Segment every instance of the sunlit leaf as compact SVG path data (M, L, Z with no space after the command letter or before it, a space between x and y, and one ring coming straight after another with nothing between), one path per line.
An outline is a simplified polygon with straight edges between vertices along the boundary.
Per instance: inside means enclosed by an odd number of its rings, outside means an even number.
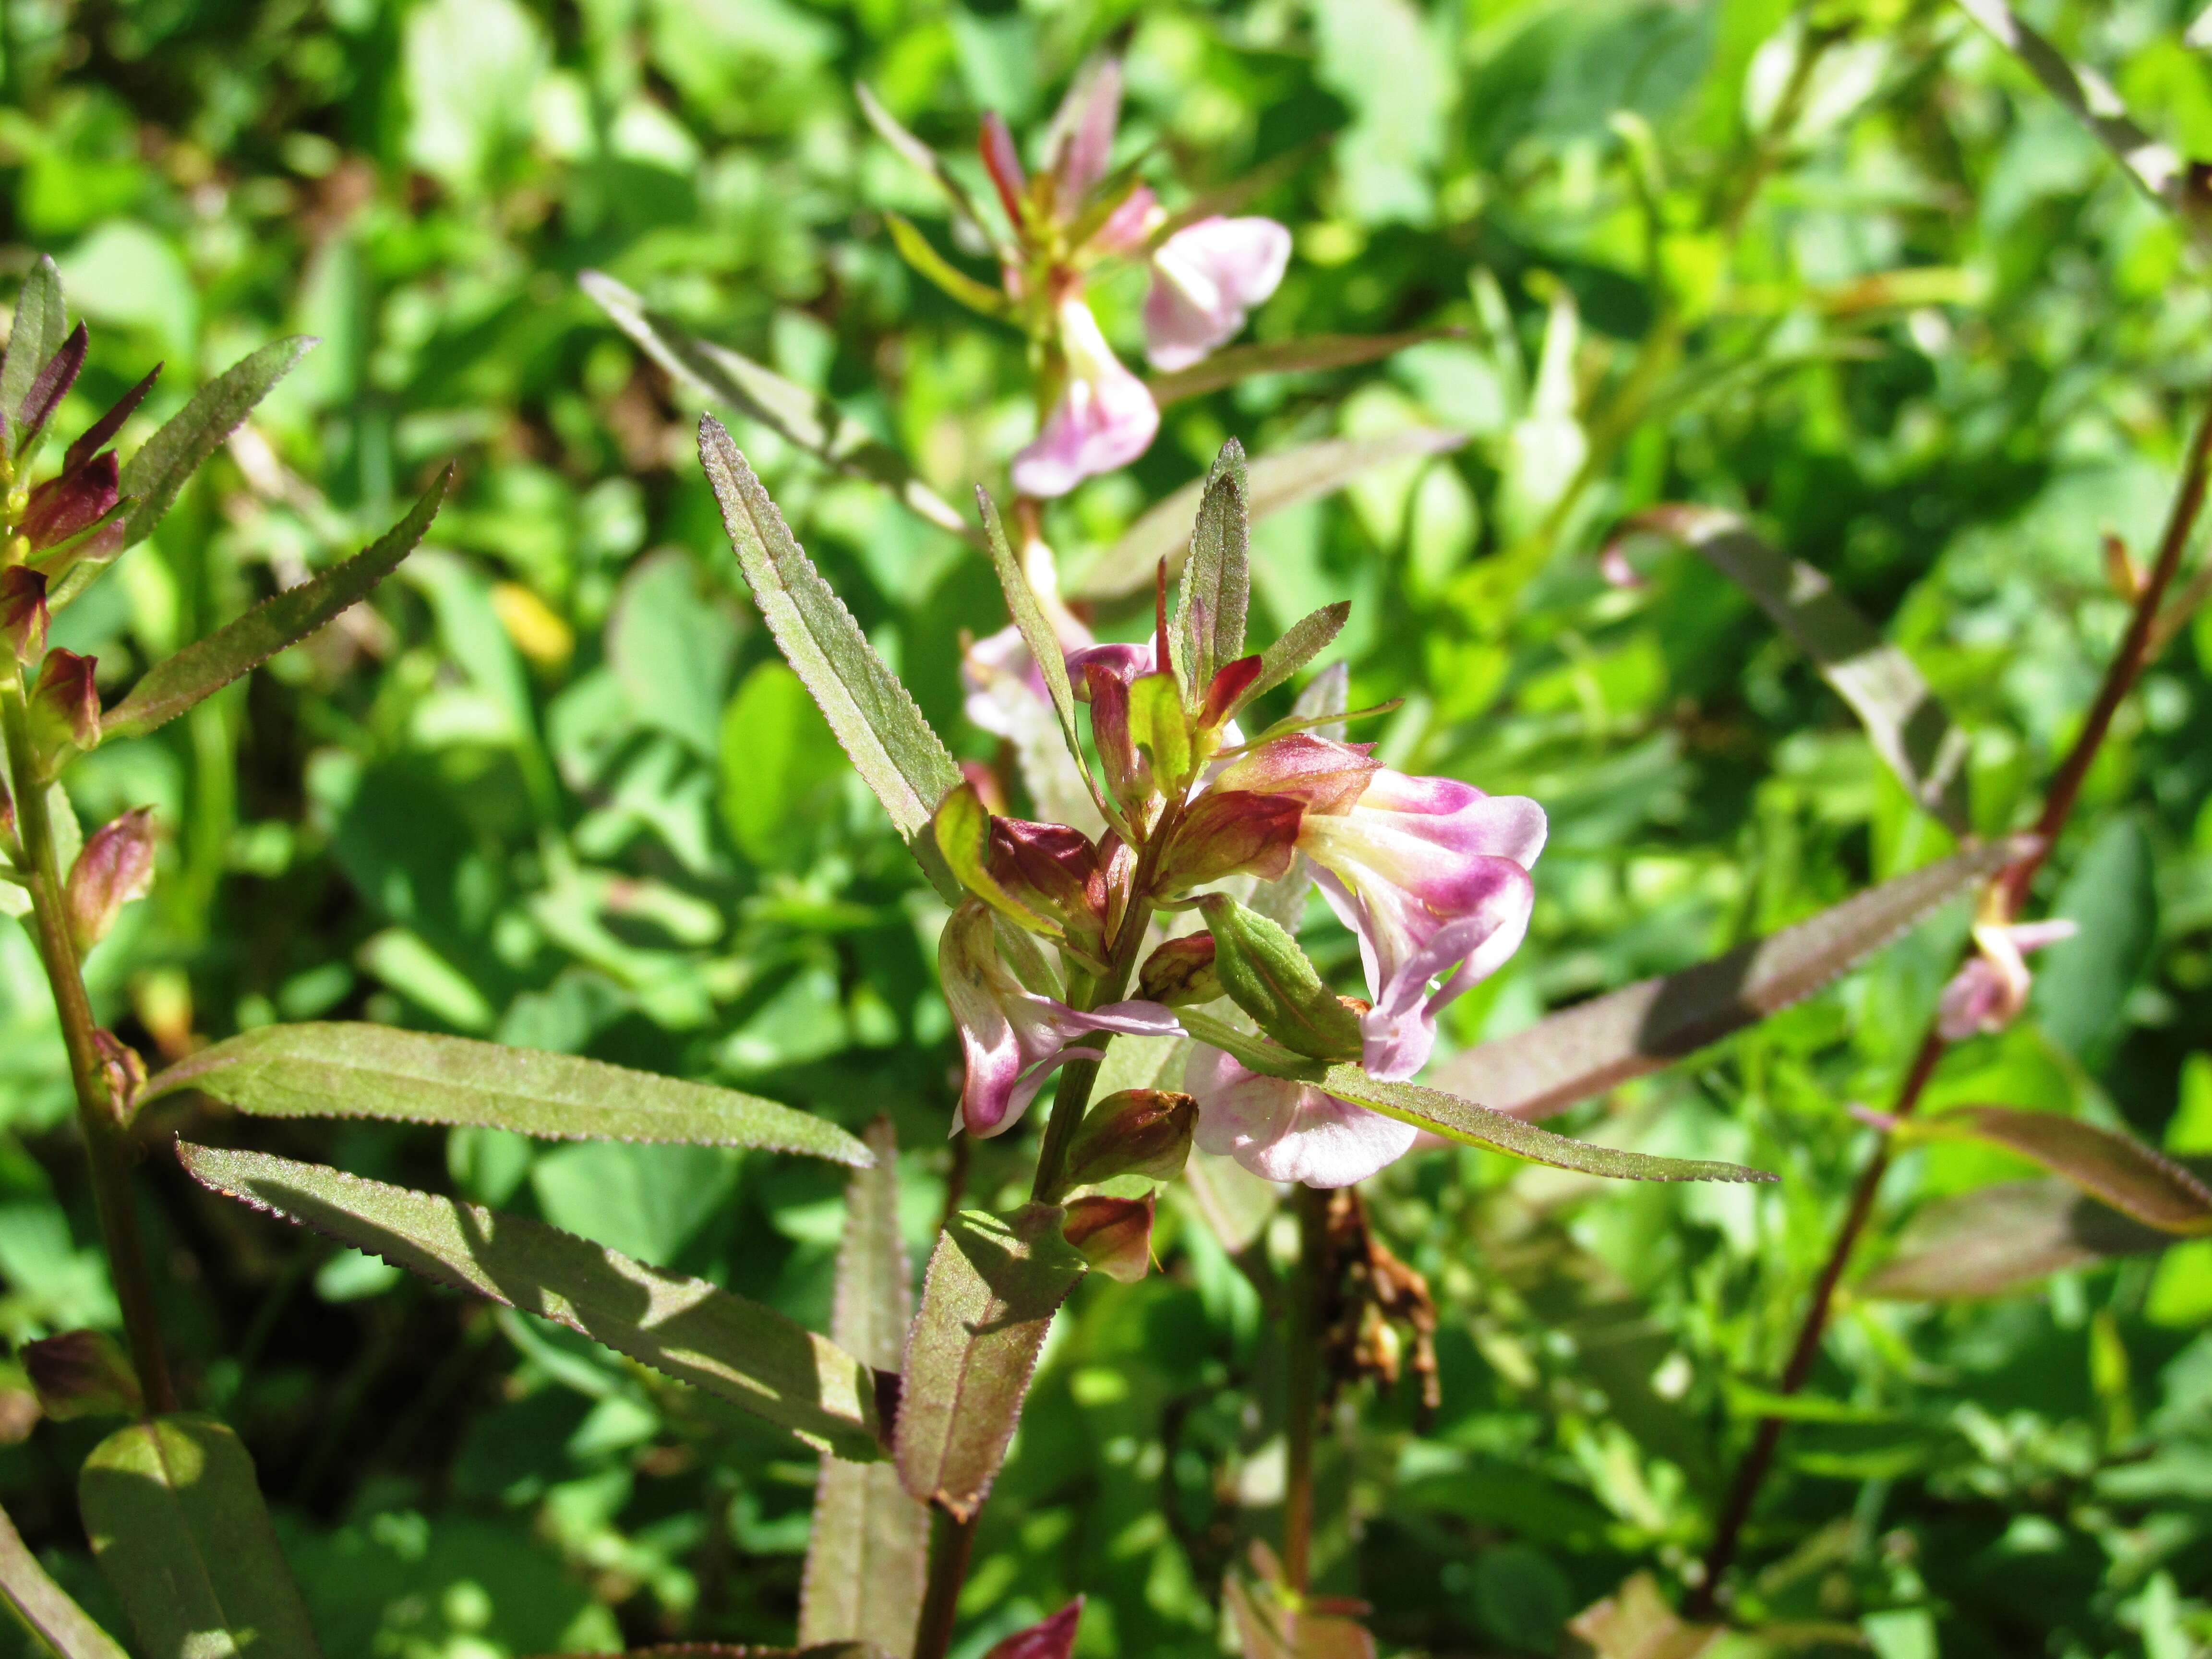
M2011 839L1971 848L1856 896L1816 916L1678 973L1644 981L1552 1015L1519 1033L1478 1046L1439 1064L1432 1077L1437 1085L1524 1119L1540 1118L1686 1056L1809 995L1887 944L1938 904L1976 885L2022 854L2027 842Z
M362 551L269 599L235 620L197 641L149 671L117 708L102 717L103 737L107 739L134 737L155 729L317 629L362 599L419 544L442 503L453 474L447 466L402 521Z
M962 780L951 757L907 691L871 647L851 614L806 556L725 428L709 416L700 422L700 453L741 566L780 648L817 702L836 736L941 895L956 902L960 891L937 849L930 825L939 804Z
M1083 750L1075 711L1075 702L1061 643L1007 537L994 502L980 486L976 494L994 568L1012 617L1040 678L1043 680L1069 756L1102 815L1108 815L1108 802L1092 776Z
M2171 1243L2171 1236L2137 1222L2087 1195L2068 1181L2053 1179L1997 1183L1939 1199L1917 1211L1899 1233L1893 1255L1858 1283L1860 1295L1909 1301L1997 1295L2063 1271L2089 1266L2110 1257L2154 1253Z
M653 1267L539 1222L287 1158L178 1143L178 1156L188 1172L204 1185L439 1283L553 1321L780 1426L813 1447L858 1462L879 1456L873 1374L855 1357L781 1315L697 1279Z
M1232 437L1223 445L1204 483L1181 585L1176 630L1194 694L1203 698L1218 669L1242 656L1249 603L1249 480L1243 447Z
M1061 1212L1057 1206L1031 1204L1005 1218L970 1210L958 1213L940 1236L927 1271L921 1308L908 1342L895 1440L896 1462L907 1491L918 1499L938 1504L959 1520L978 1510L1002 1462L1052 1317L1085 1271L1083 1258L1060 1237Z
M1293 624L1262 651L1261 672L1231 709L1233 714L1296 674L1333 641L1349 617L1351 603L1341 601L1316 610ZM1341 714L1343 698L1334 711Z
M910 1647L925 1587L929 1530L928 1511L904 1491L896 1467L888 1462L861 1465L824 1458L819 1473L800 1595L799 1632L802 1644L854 1639L872 1642L891 1654L904 1654ZM911 1271L899 1225L896 1138L888 1118L879 1118L866 1133L875 1166L856 1173L848 1185L830 1335L846 1350L879 1372L897 1372L911 1314Z
M58 272L52 258L42 254L34 261L21 286L4 358L0 360L0 412L5 416L7 451L12 457L23 443L25 404L36 377L63 344L68 335L64 302Z
M1146 384L1161 407L1225 387L1256 375L1327 370L1370 362L1423 342L1462 335L1464 330L1449 327L1414 330L1381 335L1316 334L1266 343L1230 347L1215 351L1188 368L1154 375Z
M915 226L897 214L886 214L886 220L901 257L915 270L958 303L985 316L1003 319L1012 314L1012 306L1006 294L966 274L945 258Z
M1369 439L1332 439L1296 447L1251 460L1249 465L1249 522L1255 526L1276 512L1333 493L1371 468L1413 457L1443 453L1464 445L1466 434L1440 428L1416 428ZM1187 551L1206 483L1202 478L1188 483L1155 505L1085 570L1073 589L1074 598L1107 599L1138 592L1152 583L1159 560L1168 558L1170 574L1178 571Z
M167 1416L131 1425L103 1441L88 1458L79 1476L80 1503L87 1534L101 1571L124 1603L143 1652L154 1659L204 1659L210 1655L249 1654L272 1659L317 1659L320 1650L281 1551L248 1454L232 1430L210 1417Z
M130 1659L125 1650L70 1598L48 1574L24 1543L11 1519L0 1510L0 1595L20 1620L61 1659Z
M2086 1193L2135 1219L2165 1232L2187 1236L2212 1233L2212 1189L2185 1166L2131 1137L2058 1113L1976 1103L1903 1122L1898 1131L1911 1139L1965 1137L1984 1140L2042 1164Z
M141 1097L141 1104L181 1090L194 1089L251 1115L276 1117L360 1117L498 1128L556 1139L595 1138L740 1146L798 1153L865 1167L870 1155L857 1139L823 1118L737 1091L623 1068L576 1056L362 1023L305 1023L261 1026L201 1050L155 1075Z

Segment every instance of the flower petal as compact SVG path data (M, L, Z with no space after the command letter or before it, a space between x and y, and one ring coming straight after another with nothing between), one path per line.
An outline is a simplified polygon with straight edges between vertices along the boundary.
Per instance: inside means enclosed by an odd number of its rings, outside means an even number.
M1072 300L1060 307L1060 343L1068 363L1068 383L1037 437L1014 457L1011 476L1018 491L1046 499L1066 494L1085 477L1117 469L1145 453L1158 428L1159 411L1146 386L1115 358L1086 305Z
M1250 308L1273 294L1286 268L1292 242L1288 229L1264 217L1225 218L1216 216L1197 222L1167 239L1153 256L1153 281L1145 305L1148 360L1158 368L1168 372L1187 368L1233 337L1243 327Z

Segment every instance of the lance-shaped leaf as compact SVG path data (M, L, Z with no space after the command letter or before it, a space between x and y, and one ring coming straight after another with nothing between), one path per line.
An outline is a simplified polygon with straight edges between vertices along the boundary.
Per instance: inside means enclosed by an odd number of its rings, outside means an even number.
M204 387L122 465L119 493L132 499L122 545L128 546L143 539L167 513L185 483L318 341L309 337L289 337L255 351ZM65 577L56 603L63 602L74 591Z
M700 422L700 453L744 573L778 646L818 703L832 731L939 892L950 902L957 902L961 893L936 847L930 826L939 804L962 780L955 763L909 695L874 651L846 607L805 555L726 430L709 416Z
M137 736L150 732L314 631L362 599L418 545L442 503L453 475L450 466L444 470L404 520L360 553L275 596L159 664L143 676L121 703L102 719L106 739Z
M2204 198L2194 191L2190 164L2172 148L2149 136L2128 114L2115 88L2095 70L2074 64L2000 0L1960 0L1962 9L2009 51L2105 146L2138 187L2173 211L2201 241L2209 237Z
M706 341L646 307L642 298L604 273L586 270L579 279L586 292L629 337L673 376L710 400L769 428L791 443L836 471L879 484L918 516L980 546L979 532L921 480L906 460L824 398L727 348Z
M1328 370L1373 362L1423 342L1464 335L1464 329L1445 326L1377 335L1322 334L1228 348L1213 352L1188 368L1154 375L1146 383L1160 407L1226 387L1255 375Z
M139 1097L140 1105L181 1090L194 1089L250 1115L273 1117L350 1117L499 1128L553 1139L608 1139L737 1146L803 1154L865 1168L870 1156L863 1143L825 1119L737 1091L636 1071L580 1057L362 1023L301 1023L260 1027L200 1050L156 1075Z
M911 165L933 179L945 194L956 220L975 238L991 246L1004 262L1012 260L1012 252L995 238L967 188L947 167L943 157L912 133L884 106L866 84L855 83L854 95L866 119L880 137Z
M896 1466L885 1461L862 1466L824 1458L819 1472L800 1597L799 1634L802 1644L849 1639L872 1642L894 1656L908 1654L925 1588L929 1529L928 1511L905 1492ZM878 1372L896 1373L911 1314L910 1269L899 1225L896 1138L888 1118L879 1118L866 1133L875 1166L855 1174L848 1186L831 1326L832 1339Z
M212 1418L181 1415L156 1418L121 1430L94 1449L80 1474L80 1504L85 1528L98 1564L119 1597L149 1659L204 1659L204 1656L249 1654L270 1659L316 1659L320 1653L305 1608L283 1559L249 1455L233 1431Z
M1540 1118L1680 1060L1811 994L1887 944L1937 905L1993 875L2033 844L2023 837L1968 849L1875 887L1801 923L1677 973L1644 981L1556 1013L1517 1034L1478 1046L1438 1065L1437 1084L1524 1119Z
M1996 1295L2056 1273L2118 1256L2155 1253L2171 1243L2172 1236L2136 1221L2081 1192L2069 1182L2055 1179L2001 1182L1941 1199L1920 1209L1900 1231L1893 1256L1858 1284L1863 1296L1902 1300L1933 1300Z
M0 1595L24 1625L61 1659L130 1659L125 1650L60 1588L25 1545L11 1518L0 1510Z
M1610 1178L1656 1181L1771 1182L1777 1178L1771 1173L1721 1162L1656 1157L1600 1146L1560 1136L1516 1118L1429 1087L1372 1079L1355 1065L1340 1063L1328 1066L1318 1084L1329 1095L1437 1133L1462 1144L1488 1147L1528 1161Z
M2141 1223L2166 1233L2186 1236L2212 1234L2212 1189L2184 1165L2130 1137L2055 1112L2030 1111L1993 1104L1961 1106L1929 1117L1905 1121L1896 1127L1907 1139L1962 1137L1980 1139L2040 1164L2083 1191Z
M1301 670L1334 641L1350 615L1350 602L1339 601L1315 611L1294 623L1262 651L1260 672L1231 707L1232 715ZM1342 713L1345 699L1339 696L1335 712Z
M921 1309L908 1340L894 1449L908 1492L965 1521L978 1510L1004 1459L1051 1318L1085 1270L1082 1256L1060 1237L1063 1212L1056 1206L1031 1203L1006 1218L979 1212L962 1211L941 1233L927 1268Z
M1204 482L1181 586L1176 634L1188 682L1195 696L1204 696L1218 668L1242 657L1249 599L1249 538L1250 512L1249 472L1242 445L1233 436L1224 444Z
M983 315L1003 319L1010 315L1012 308L1006 295L959 270L943 257L916 227L900 215L886 214L895 246L908 264L954 301Z
M25 430L24 410L33 386L40 372L60 349L68 335L64 303L58 270L51 257L40 255L25 278L19 296L4 359L0 359L0 413L5 416L5 442L10 456L21 451Z
M1970 830L1966 763L1969 744L1906 654L1889 641L1815 568L1780 553L1753 532L1733 514L1703 507L1671 506L1639 514L1633 526L1680 538L1745 590L1813 661L1831 686L1854 710L1877 752L1917 801L1958 836Z
M1320 441L1265 456L1248 464L1249 522L1255 525L1278 511L1334 493L1370 468L1408 458L1448 452L1466 443L1466 434L1440 428L1417 428L1370 439ZM1135 592L1152 583L1159 560L1168 558L1171 575L1182 563L1206 482L1201 478L1184 486L1154 506L1085 570L1073 592L1077 599L1109 599Z
M811 1446L860 1462L880 1455L873 1373L854 1356L779 1313L696 1279L661 1270L540 1222L291 1159L178 1143L179 1160L203 1184L439 1283L553 1321L788 1431Z

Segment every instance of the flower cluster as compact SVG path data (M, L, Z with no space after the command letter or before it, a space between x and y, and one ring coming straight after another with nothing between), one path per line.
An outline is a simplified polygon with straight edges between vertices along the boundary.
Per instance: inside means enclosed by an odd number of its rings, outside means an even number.
M1294 714L1246 738L1238 720L1328 645L1346 616L1342 605L1309 617L1267 653L1247 653L1243 453L1231 442L1209 478L1175 618L1169 617L1164 568L1149 641L1102 645L1026 573L1049 566L1036 546L1020 561L1000 536L997 556L1018 623L969 652L970 708L990 728L1028 742L1058 726L1090 827L1021 820L992 810L973 781L948 795L933 825L939 850L968 891L940 945L941 975L968 1060L960 1121L974 1135L1000 1134L1018 1122L1050 1073L1071 1060L1094 1060L1110 1035L1194 1036L1183 1086L1195 1103L1194 1142L1270 1179L1338 1187L1369 1176L1409 1149L1418 1128L1330 1094L1315 1079L1332 1065L1355 1064L1370 1080L1410 1079L1431 1056L1441 1008L1508 959L1526 933L1547 821L1534 802L1386 768L1366 744L1323 734L1348 718L1336 709ZM1295 918L1310 880L1358 941L1367 997L1346 999L1328 989L1274 914ZM1091 744L1079 743L1075 712L1086 705Z
M1089 301L1091 285L1118 264L1142 260L1151 278L1143 313L1147 360L1164 373L1188 368L1237 335L1249 314L1280 285L1291 249L1289 231L1262 216L1170 216L1133 169L1111 167L1122 94L1121 64L1111 58L1094 61L1077 79L1044 137L1048 165L1033 175L1024 168L1010 131L995 113L985 117L980 140L981 156L1006 221L1006 235L992 229L941 164L864 94L863 106L887 139L929 172L951 195L957 228L989 247L1000 266L1001 288L991 290L945 264L910 226L895 222L901 248L921 271L968 305L1024 325L1041 369L1039 435L1012 459L1012 478L1018 494L1043 499L1065 495L1085 477L1119 468L1143 455L1158 431L1160 414L1151 390L1114 355Z

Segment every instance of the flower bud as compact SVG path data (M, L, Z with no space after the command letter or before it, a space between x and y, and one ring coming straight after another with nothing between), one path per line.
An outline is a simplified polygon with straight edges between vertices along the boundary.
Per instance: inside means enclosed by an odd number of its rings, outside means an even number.
M119 498L119 471L112 452L105 452L76 467L44 482L31 490L18 529L33 551L49 549L90 528L113 507Z
M155 845L150 808L132 809L98 830L87 842L68 877L64 904L76 948L81 957L107 935L125 903L144 896L152 884Z
M1214 1000L1224 994L1215 967L1216 944L1211 935L1203 933L1167 940L1152 953L1139 972L1139 997L1170 1006L1194 1006Z
M1330 1060L1358 1058L1363 1049L1359 1017L1327 986L1294 939L1277 924L1224 895L1214 894L1200 902L1217 946L1216 966L1224 991L1269 1036L1295 1053Z
M100 1056L103 1077L108 1090L111 1107L118 1119L127 1121L134 1113L148 1079L148 1072L143 1055L103 1027L94 1031L94 1045Z
M1064 1607L1043 1621L1008 1636L990 1649L982 1659L1070 1659L1085 1600L1079 1595Z
M21 1358L46 1416L58 1421L88 1417L137 1416L143 1412L143 1395L132 1368L114 1340L100 1331L79 1329L24 1345Z
M0 570L0 643L4 643L20 662L33 660L44 651L49 617L46 599L47 582L43 574L21 565Z
M1196 1103L1189 1095L1167 1091L1137 1089L1120 1091L1096 1105L1083 1120L1069 1151L1065 1177L1067 1187L1095 1185L1122 1176L1138 1176L1158 1181L1169 1181L1182 1170L1187 1160L1196 1118Z
M1154 1215L1154 1199L1149 1194L1139 1200L1093 1195L1078 1199L1067 1205L1062 1236L1084 1255L1091 1268L1122 1283L1137 1283L1146 1276L1151 1266L1151 1236Z
M21 846L16 822L14 800L5 781L0 780L0 853L4 853L13 860L20 862Z
M1158 879L1159 894L1172 896L1243 871L1272 881L1287 873L1294 857L1305 809L1292 797L1215 788L1199 799L1177 829L1160 863Z
M96 659L56 647L46 655L28 702L32 734L42 757L50 763L69 745L87 751L99 744L101 726L100 700L94 678Z

